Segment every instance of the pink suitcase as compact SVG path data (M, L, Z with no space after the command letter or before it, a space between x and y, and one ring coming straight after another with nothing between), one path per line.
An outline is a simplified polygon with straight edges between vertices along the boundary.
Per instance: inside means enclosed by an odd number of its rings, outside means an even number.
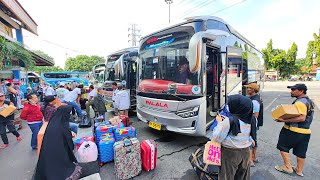
M150 172L148 171L153 170L156 168L157 154L157 144L152 140L143 140L141 144L141 154L142 166L145 171Z

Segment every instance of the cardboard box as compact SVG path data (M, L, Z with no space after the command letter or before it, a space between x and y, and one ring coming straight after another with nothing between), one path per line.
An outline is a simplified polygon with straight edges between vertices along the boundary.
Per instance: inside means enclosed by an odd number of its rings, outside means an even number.
M37 138L37 144L38 150L37 148L38 155L39 157L40 152L43 139L46 129L48 125L48 122L44 122L41 128L38 133Z
M6 117L13 113L16 109L16 107L14 106L10 105L8 106L0 112L0 115L4 117Z
M300 116L300 112L299 114L297 107L293 104L285 104L278 106L272 111L272 115L273 119L276 119L281 118L286 119L295 117Z

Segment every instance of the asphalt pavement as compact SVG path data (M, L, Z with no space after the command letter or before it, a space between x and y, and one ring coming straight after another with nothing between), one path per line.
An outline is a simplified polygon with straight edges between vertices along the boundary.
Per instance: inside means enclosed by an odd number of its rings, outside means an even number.
M133 125L137 130L137 136L140 141L147 139L154 139L158 145L157 167L154 171L146 172L142 171L141 174L133 179L140 179L144 180L155 179L176 179L189 180L198 179L188 160L189 156L198 148L203 146L207 139L200 137L194 137L186 136L169 132L159 131L148 128L146 124L137 120L135 116L132 116ZM294 100L290 96L289 90L285 87L298 82L266 82L264 90L261 94L264 101L264 126L258 131L258 157L260 162L256 163L256 167L251 168L251 179L256 180L271 180L275 179L288 180L301 178L294 175L283 174L274 169L274 165L281 165L282 161L279 152L276 148L279 133L283 124L275 122L271 119L271 110L277 105L290 103ZM31 132L28 126L24 122L24 127L19 132L24 138L19 144L12 134L8 134L10 146L4 150L0 150L0 180L27 180L31 179L37 160L37 156L36 151L31 150L30 144ZM318 130L320 126L320 117L319 113L320 101L320 82L305 82L309 88L308 95L315 101L316 105L314 120L311 126L312 133L306 160L304 172L305 177L302 179L320 179L319 170L320 172L320 140L320 131ZM111 180L116 179L113 163L107 163L102 167L100 172L102 179ZM92 129L80 129L78 136L90 135ZM295 159L292 155L292 162L295 166Z

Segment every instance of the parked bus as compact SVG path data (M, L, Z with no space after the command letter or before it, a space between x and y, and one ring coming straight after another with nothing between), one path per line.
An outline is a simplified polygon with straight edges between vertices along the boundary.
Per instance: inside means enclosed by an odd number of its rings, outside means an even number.
M136 62L138 55L138 50L137 46L132 48L127 48L116 52L108 56L107 60L105 77L105 81L104 85L105 95L107 102L107 108L111 110L113 110L112 105L113 104L112 99L112 83L115 82L120 85L123 82L125 82L127 91L130 95L130 102L131 100L130 109L132 110L136 109L136 70L137 70L136 66Z
M105 80L106 64L102 63L100 64L98 64L93 67L92 73L90 79L91 83L96 85L101 86L104 84Z
M228 24L221 19L216 17L207 16L189 18L184 22L170 27L146 36L141 40L139 49L137 91L137 115L138 119L147 123L149 127L159 130L166 130L189 135L198 136L209 136L209 128L218 111L225 105L228 95L237 94L246 94L243 84L248 84L253 79L259 83L264 74L264 61L261 53L256 49L254 45L241 35ZM255 78L248 79L248 71L255 71Z
M88 82L89 76L90 75L86 72L44 72L46 73L42 73L41 76L45 83L49 83L51 85L58 85L60 81L61 82L65 82L67 83L76 82L85 86L88 86L89 84L89 80Z

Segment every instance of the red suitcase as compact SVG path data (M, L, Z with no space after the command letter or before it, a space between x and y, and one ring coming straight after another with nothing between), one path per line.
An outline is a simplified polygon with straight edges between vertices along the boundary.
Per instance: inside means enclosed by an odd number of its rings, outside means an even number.
M129 126L129 117L125 115L120 115L120 118L126 128L127 127Z
M157 147L156 143L152 140L143 140L141 144L141 154L142 166L144 170L149 172L149 171L154 169L156 168L157 152Z

